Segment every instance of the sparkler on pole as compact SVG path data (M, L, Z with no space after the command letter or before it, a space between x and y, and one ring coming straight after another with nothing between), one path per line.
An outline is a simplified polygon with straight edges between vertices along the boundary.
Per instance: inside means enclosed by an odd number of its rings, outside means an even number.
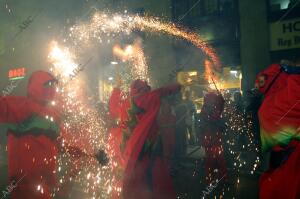
M220 95L221 93L218 88L212 76L211 79L215 87L215 88Z

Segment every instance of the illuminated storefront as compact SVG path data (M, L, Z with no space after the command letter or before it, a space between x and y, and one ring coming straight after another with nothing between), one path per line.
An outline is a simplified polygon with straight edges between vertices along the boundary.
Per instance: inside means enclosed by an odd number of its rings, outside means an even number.
M13 80L22 79L26 76L26 68L22 67L23 68L18 68L12 69L8 71L8 76L9 80Z

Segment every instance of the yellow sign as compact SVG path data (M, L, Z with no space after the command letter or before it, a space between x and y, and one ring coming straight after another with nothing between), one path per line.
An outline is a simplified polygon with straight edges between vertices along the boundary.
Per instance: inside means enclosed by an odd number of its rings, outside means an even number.
M275 22L270 24L270 39L271 49L272 51L281 50L287 49L300 48L300 17L296 19L283 21L279 22Z
M177 81L178 83L183 85L187 85L193 82L193 81L197 81L198 78L199 80L198 72L196 71L191 71L187 72L178 72L177 75Z

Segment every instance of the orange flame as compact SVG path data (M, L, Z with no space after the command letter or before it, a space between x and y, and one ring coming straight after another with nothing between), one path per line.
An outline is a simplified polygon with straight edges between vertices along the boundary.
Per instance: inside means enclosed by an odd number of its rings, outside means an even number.
M127 45L123 50L122 47L118 44L116 44L113 48L113 55L125 62L126 61L130 62L133 66L132 70L132 74L138 78L146 80L148 80L148 67L146 61L146 60L142 46L142 40L140 39L136 39L132 45Z
M204 78L208 81L209 85L210 88L213 89L221 89L223 88L222 84L216 74L213 67L213 63L211 61L207 60L205 60L204 63L205 69Z

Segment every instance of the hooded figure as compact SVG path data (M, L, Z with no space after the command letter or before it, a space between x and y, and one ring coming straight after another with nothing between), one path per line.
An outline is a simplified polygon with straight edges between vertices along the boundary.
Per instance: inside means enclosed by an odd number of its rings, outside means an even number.
M259 117L261 142L263 151L271 151L270 169L260 177L260 199L279 199L283 198L288 199L296 199L300 198L300 174L299 170L300 164L300 146L299 142L300 136L299 130L300 122L300 67L285 65L273 64L257 75L256 85L259 89L260 92L264 94L264 99L258 113Z
M168 171L167 165L162 156L161 141L159 137L159 128L157 120L160 108L161 100L162 96L170 95L179 91L181 86L175 85L151 91L151 87L144 81L140 80L135 80L132 84L130 90L130 97L122 100L121 91L117 88L114 89L110 100L110 110L113 115L118 116L122 136L120 146L122 157L124 162L123 167L124 171L123 186L123 192L122 194L125 199L154 199L162 199L175 198L176 196L173 187L172 181Z
M61 129L59 127L60 122L59 111L49 104L54 98L56 91L55 85L57 81L51 74L42 71L38 71L33 73L29 80L27 90L27 97L15 96L10 96L0 97L0 123L6 124L8 131L8 144L7 142L9 182L13 188L9 190L12 199L50 199L52 190L56 185L56 164L58 152L60 133ZM86 155L78 148L70 146L66 143L64 149L70 153L81 156Z
M222 134L224 130L224 125L221 119L221 115L223 111L224 107L224 100L221 94L219 94L212 92L208 92L204 97L204 101L202 109L201 109L199 126L200 124L201 134L199 139L201 142L205 149L205 158L204 160L206 176L206 181L209 183L216 180L220 180L223 177L227 178L227 173L226 164L224 156L224 152L222 144Z

